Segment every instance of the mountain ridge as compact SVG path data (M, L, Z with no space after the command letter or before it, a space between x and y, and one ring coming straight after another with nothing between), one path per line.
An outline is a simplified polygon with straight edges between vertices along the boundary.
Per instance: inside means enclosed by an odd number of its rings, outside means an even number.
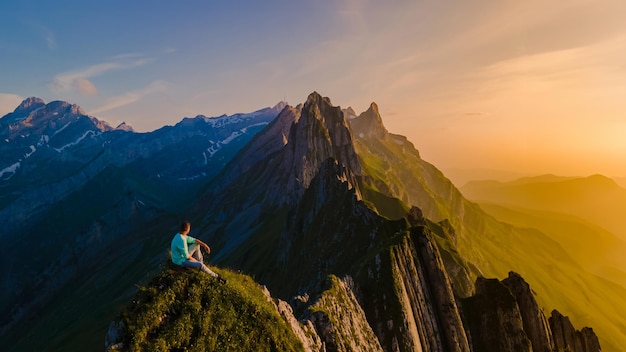
M296 315L315 326L324 344L343 351L346 333L359 330L358 336L370 336L369 329L376 335L382 349L406 351L424 347L434 351L469 351L488 340L490 326L467 327L467 317L460 315L461 299L476 296L475 281L483 273L496 272L486 265L489 252L479 251L479 245L497 246L507 239L498 232L490 233L488 226L494 226L472 204L468 203L434 166L422 160L414 146L405 137L384 132L357 134L358 118L347 120L342 109L314 91L303 105L282 108L280 115L248 141L263 148L239 147L225 165L186 192L194 200L188 209L174 214L163 208L154 210L148 220L136 223L126 207L148 195L141 171L158 160L151 160L109 169L93 181L92 191L122 184L124 201L115 206L111 217L101 216L92 237L109 236L109 229L122 222L136 225L126 232L114 233L118 236L134 233L143 253L127 260L129 280L142 268L154 267L155 258L161 258L169 239L155 234L172 227L172 221L184 215L192 220L195 235L212 244L214 262L242 270L268 286L279 298L291 301ZM205 142L208 138L197 130L203 120L199 118L186 120L195 129L182 132L188 142L191 137ZM496 309L505 308L514 316L522 316L521 310L534 308L519 304L516 299ZM354 325L345 330L339 325L345 315L354 316ZM515 237L508 226L496 224L511 240ZM477 244L473 235L485 233L485 242ZM561 348L574 347L574 341L563 341ZM501 335L503 341L517 341L515 336ZM193 160L203 153L192 153L185 161ZM552 256L557 247L542 249ZM506 327L514 318L504 318L501 322ZM403 167L386 167L399 160ZM373 107L366 116L377 118ZM111 238L111 248L122 239ZM83 238L84 244L93 245L88 236ZM173 127L159 132L165 134L171 132ZM134 155L146 155L147 148ZM127 178L132 169L135 177ZM324 298L310 300L306 296ZM352 304L342 304L347 298Z
M224 116L208 123L203 118L193 119L149 133L140 133L112 128L80 113L82 109L65 102L44 103L41 99L29 98L14 110L24 118L12 125L4 122L17 120L9 113L0 120L0 134L4 142L0 144L0 168L7 164L20 163L9 175L5 173L0 184L0 222L4 229L0 236L1 265L12 270L4 271L0 277L4 289L0 293L2 297L0 331L4 331L16 321L45 305L60 289L80 277L82 272L99 264L93 258L107 257L97 249L108 248L126 235L143 227L151 229L150 222L176 212L202 184L222 167L234 152L275 116L276 111L269 107L250 114L241 114L234 117ZM17 266L18 258L12 252L24 253L32 251L40 253L36 259ZM22 238L25 233L31 241L13 242L11 238ZM37 248L31 249L33 243L41 243ZM20 275L21 271L38 275ZM36 298L28 293L37 291Z
M355 290L363 292L362 302L380 302L376 305L366 304L363 309L384 350L397 343L409 350L426 342L435 350L457 349L470 350L469 343L464 333L460 333L461 319L458 314L441 308L457 305L447 273L449 268L458 268L468 265L462 261L444 264L435 244L435 235L420 236L419 231L430 233L430 229L416 230L416 237L410 240L403 233L412 233L404 219L383 219L367 204L368 199L359 197L350 178L345 176L350 167L335 158L327 158L322 164L300 163L297 167L310 169L307 173L314 176L302 196L295 195L286 203L275 200L274 192L289 193L284 188L276 189L275 185L284 183L273 181L286 173L271 170L291 170L293 157L292 149L302 148L310 151L299 155L316 156L321 160L332 153L328 152L329 136L325 129L317 129L318 133L293 133L294 129L305 126L315 130L319 124L297 125L305 120L295 114L288 139L283 146L255 160L256 167L237 167L230 165L226 167L246 171L232 185L246 185L243 189L231 188L225 191L221 188L212 188L224 194L208 192L204 199L216 200L215 204L197 208L194 212L203 214L193 221L202 224L200 232L213 235L205 235L205 239L213 243L219 252L216 261L224 265L232 265L254 275L282 299L295 295L312 294L321 288L314 282L328 274L355 275ZM397 281L385 282L384 286L405 288L383 293L372 287L371 276L382 270L381 265L375 262L385 262L385 277L398 270L404 270L408 275L393 276ZM355 174L360 189L370 196L386 191L365 166L361 174ZM389 143L402 150L410 150L416 159L420 156L403 136L383 135ZM385 328L378 325L390 315L409 331L425 331L411 334L400 333L399 327ZM405 312L417 309L420 297L430 302L419 310L436 312L434 316L424 313L408 316ZM381 248L399 243L402 250L384 260ZM418 271L440 273L442 279L426 278L418 283L415 279ZM456 237L445 229L429 222L429 226L437 226L450 246ZM265 214L259 204L269 200L276 208ZM318 95L306 102L326 105L330 102ZM231 161L236 164L253 158L240 154ZM327 111L333 115L336 109L310 107L309 111ZM369 198L377 209L383 204L374 204L385 198ZM429 255L438 258L425 268ZM290 204L296 204L295 210L283 209ZM457 275L455 282L466 282L469 278L462 279ZM273 133L285 130L272 125ZM358 154L362 165L367 164L362 154ZM265 136L263 130L256 138L264 140ZM278 167L287 159L288 168ZM430 303L436 292L440 298ZM213 183L223 184L219 176ZM262 189L266 198L255 192ZM346 242L352 244L348 247L339 245ZM429 248L422 253L416 248ZM347 264L343 258L353 258ZM447 256L454 257L449 248ZM337 345L332 339L327 344ZM413 294L414 289L422 293Z

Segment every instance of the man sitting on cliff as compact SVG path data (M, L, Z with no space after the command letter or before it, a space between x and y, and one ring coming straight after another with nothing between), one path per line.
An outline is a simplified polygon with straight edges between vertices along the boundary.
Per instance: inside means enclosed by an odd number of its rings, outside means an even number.
M220 280L221 283L226 283L226 280L222 278L217 274L208 268L203 262L203 256L201 251L201 247L204 247L208 255L210 252L210 247L205 243L200 240L187 235L190 231L190 224L188 221L184 221L181 225L180 232L175 235L171 243L171 248L172 262L176 265L184 267L196 268Z

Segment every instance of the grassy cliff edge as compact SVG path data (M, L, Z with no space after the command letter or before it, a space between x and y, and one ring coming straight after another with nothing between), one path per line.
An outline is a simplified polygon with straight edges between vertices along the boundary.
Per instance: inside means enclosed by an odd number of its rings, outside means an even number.
M225 285L205 273L193 270L180 270L168 266L147 285L140 288L132 301L121 314L119 319L113 322L107 338L108 351L205 351L209 350L230 351L250 350L265 351L304 351L303 346L259 285L251 277L230 271L211 268L229 281Z

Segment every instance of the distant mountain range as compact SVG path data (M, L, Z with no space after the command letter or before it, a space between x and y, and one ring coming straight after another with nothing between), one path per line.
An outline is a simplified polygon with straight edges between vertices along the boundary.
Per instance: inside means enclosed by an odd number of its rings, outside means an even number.
M614 181L617 183L623 188L626 188L626 177L616 177L612 179L616 180Z
M462 187L463 194L471 199L534 209L564 213L574 215L601 226L626 240L626 227L624 221L624 216L626 209L626 189L618 185L613 179L600 175L595 175L587 177L560 177L552 175L545 175L536 177L522 178L515 181L504 183L493 181L477 181L471 182Z
M519 226L533 227L542 231L558 242L576 261L588 270L614 282L626 288L626 263L623 258L623 254L626 249L626 239L624 235L624 222L620 220L620 215L626 211L626 190L617 185L613 180L600 175L585 177L561 177L553 175L544 175L535 177L528 177L505 183L492 181L474 181L461 188L464 195L480 204L481 208L500 220Z
M167 126L150 133L135 133L126 124L113 128L104 122L88 115L78 106L58 101L45 104L41 99L29 98L0 120L0 223L4 229L0 235L0 263L4 269L0 275L3 289L0 293L0 322L4 329L23 319L30 312L37 312L71 283L119 255L116 248L126 235L137 234L130 246L142 246L143 229L157 218L180 212L206 180L217 174L236 152L281 111L284 103L252 113L212 118L201 116L186 118L174 126ZM32 259L24 261L24 255Z
M2 278L2 344L9 350L89 350L101 348L109 323L120 330L117 348L141 339L130 334L139 322L132 317L147 316L156 309L148 303L138 306L135 285L172 274L159 268L167 259L168 244L182 218L192 220L192 234L212 244L212 263L244 272L268 288L278 309L305 350L438 351L600 351L616 351L626 343L626 335L619 327L626 290L587 271L554 240L538 230L519 227L497 220L467 200L437 168L423 160L411 142L386 130L376 104L358 116L350 109L343 110L315 92L302 104L290 107L284 103L250 114L206 118L201 116L143 135L123 125L115 129L86 114L77 106L61 102L45 103L33 97L25 101L13 112L0 119L1 147L0 221L8 229L1 237ZM160 345L172 323L187 321L181 313L167 308L158 315L137 349ZM147 290L169 290L174 300L183 300L176 279ZM201 296L197 286L188 286L187 298L200 301L214 296ZM236 288L220 299L238 299L245 289ZM14 253L33 253L31 262ZM192 329L212 329L211 325L194 326L189 319ZM252 279L236 278L237 285ZM21 235L29 241L14 241ZM574 329L589 324L595 328Z

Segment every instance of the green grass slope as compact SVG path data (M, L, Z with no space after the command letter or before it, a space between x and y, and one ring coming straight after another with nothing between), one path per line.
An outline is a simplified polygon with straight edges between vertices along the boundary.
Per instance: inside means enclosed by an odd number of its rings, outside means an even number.
M228 280L228 284L222 284L210 276L199 271L174 269L168 266L163 272L158 275L145 287L141 287L129 306L121 314L124 325L122 340L125 348L135 351L301 351L303 347L257 283L248 276L228 271L211 268Z

